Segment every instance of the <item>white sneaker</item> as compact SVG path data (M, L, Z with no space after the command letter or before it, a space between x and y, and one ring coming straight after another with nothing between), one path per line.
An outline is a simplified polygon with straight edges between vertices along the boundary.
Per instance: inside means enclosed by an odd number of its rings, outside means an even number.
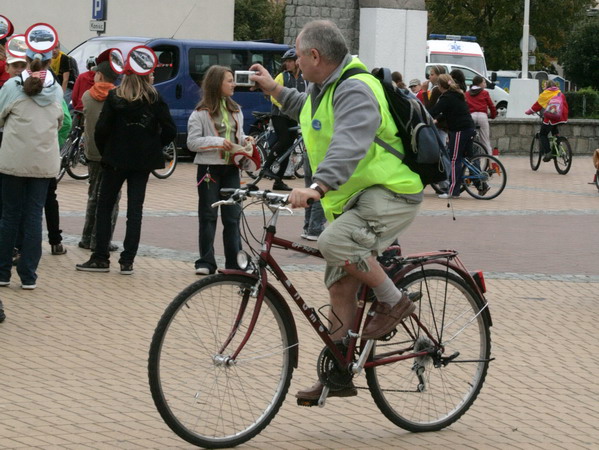
M312 235L308 235L304 236L304 239L311 241L316 241L318 240L318 236Z
M200 267L195 269L195 273L198 275L209 275L210 273L210 269L205 267Z
M24 290L33 290L37 288L36 284L21 284L21 288Z
M10 286L8 285L10 285L10 281L0 281L0 287Z

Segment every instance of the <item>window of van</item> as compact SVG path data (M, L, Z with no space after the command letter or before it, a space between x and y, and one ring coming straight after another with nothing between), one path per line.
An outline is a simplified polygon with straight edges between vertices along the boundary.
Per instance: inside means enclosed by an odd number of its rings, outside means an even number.
M176 77L180 66L180 56L178 47L174 46L158 46L153 48L153 49L157 56L158 62L154 72L154 83L156 84L167 81Z
M248 70L251 65L255 63L260 63L273 75L279 71L281 66L281 54L270 51L257 51L241 50L219 49L207 49L193 48L189 50L189 65L190 77L200 86L204 75L210 66L217 64L230 67L233 71L240 70Z

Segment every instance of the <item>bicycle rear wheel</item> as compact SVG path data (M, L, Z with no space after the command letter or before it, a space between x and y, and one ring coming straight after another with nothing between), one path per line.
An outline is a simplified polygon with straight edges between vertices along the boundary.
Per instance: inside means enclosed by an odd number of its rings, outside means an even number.
M282 307L274 291L267 291L253 333L243 349L234 361L227 360L245 336L257 300L250 295L256 280L244 276L219 274L202 279L183 290L166 309L155 330L150 349L148 369L150 387L155 404L164 421L179 437L195 445L212 448L220 448L236 446L254 437L269 423L279 410L289 387L293 369L297 362L297 339L288 308ZM241 305L247 305L244 312Z
M470 164L464 166L463 181L462 185L471 196L478 199L489 200L495 198L501 194L505 188L507 181L507 176L505 168L499 159L495 157L487 155L482 155L470 159Z
M178 158L177 153L177 148L175 142L171 142L162 149L165 161L165 165L163 169L158 169L152 170L152 174L156 177L160 179L165 179L172 175L176 167Z
M554 158L554 164L556 169L558 173L564 175L568 173L571 167L573 155L571 147L567 138L562 136L557 137L556 145L557 153Z
M532 141L530 149L530 165L532 170L537 171L541 163L542 151L539 137L539 133L536 133Z
M304 162L305 154L305 150L304 146L303 141L297 144L293 151L291 155L291 160L293 164L294 173L297 178L304 178L305 176Z
M459 276L442 270L427 269L410 274L396 285L410 293L420 292L422 296L418 303L416 313L420 321L441 344L442 358L460 354L448 362L431 354L406 361L366 369L366 377L372 397L383 414L392 422L400 427L413 432L436 431L448 426L458 420L471 406L482 388L488 369L491 345L490 330L490 314L484 310L484 302ZM381 358L386 353L408 348L418 351L433 347L433 343L410 316L399 326L397 334L390 341L377 341L372 352L371 359Z
M89 178L89 171L87 163L87 159L84 152L84 137L80 136L78 140L74 141L74 143L71 147L71 152L68 156L68 164L66 168L67 173L73 178L77 180L84 180Z

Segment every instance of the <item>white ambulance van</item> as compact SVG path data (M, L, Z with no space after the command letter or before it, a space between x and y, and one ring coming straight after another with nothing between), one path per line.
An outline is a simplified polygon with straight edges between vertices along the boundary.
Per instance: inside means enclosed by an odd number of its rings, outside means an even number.
M446 64L459 65L469 67L473 69L480 74L487 78L487 68L483 50L476 41L476 37L472 36L430 34L427 43L427 63Z

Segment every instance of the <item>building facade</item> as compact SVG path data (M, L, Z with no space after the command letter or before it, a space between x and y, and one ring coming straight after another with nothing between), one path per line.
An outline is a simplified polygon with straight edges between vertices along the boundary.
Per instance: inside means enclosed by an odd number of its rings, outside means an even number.
M49 23L56 29L63 48L69 50L98 33L89 29L94 8L104 10L106 17L106 36L170 37L187 39L233 40L234 14L234 0L175 0L169 1L153 0L28 0L24 2L8 1L2 1L1 14L9 19L15 27L15 34L23 33L30 25L40 22Z

